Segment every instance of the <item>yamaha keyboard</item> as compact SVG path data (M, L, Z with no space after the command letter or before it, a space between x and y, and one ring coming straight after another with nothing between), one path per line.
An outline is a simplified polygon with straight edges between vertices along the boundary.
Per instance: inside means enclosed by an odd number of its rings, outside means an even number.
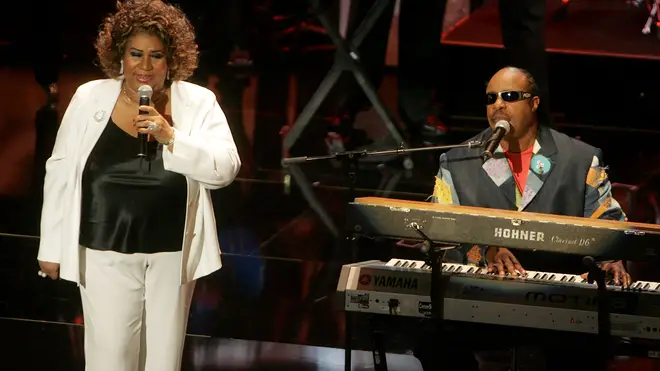
M588 283L578 275L528 271L525 277L500 276L487 272L485 268L459 264L443 263L443 278L445 282L444 303L444 316L446 320L594 334L598 333L598 308L596 285ZM368 261L346 265L342 267L337 290L341 305L345 311L423 318L431 316L432 307L430 298L431 268L421 261L393 259L388 262ZM610 299L611 336L660 340L660 282L637 281L626 289L608 284Z
M435 242L455 244L474 244L582 255L605 259L647 260L651 258L657 258L660 245L660 226L656 225L584 218L463 206L437 204L433 203L372 197L363 197L349 203L348 216L349 229L355 235L368 237L402 239L422 239L416 228Z

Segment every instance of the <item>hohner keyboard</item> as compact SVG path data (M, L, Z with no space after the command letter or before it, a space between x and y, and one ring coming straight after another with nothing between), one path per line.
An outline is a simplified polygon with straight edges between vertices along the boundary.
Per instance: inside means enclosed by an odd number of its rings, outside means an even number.
M588 283L578 275L528 271L525 278L507 276L503 277L489 273L483 268L466 265L443 263L443 278L447 284L444 294L444 319L448 320L597 334L598 329L596 285ZM393 259L388 262L370 261L345 265L342 269L337 291L344 311L414 317L431 317L430 285L431 269L422 261ZM616 336L660 340L660 282L636 281L628 290L611 284L609 288L611 307L611 335Z
M363 197L349 203L348 222L352 232L358 235L386 238L407 239L420 239L420 234L413 228L417 227L433 241L460 244L464 243L585 255L609 259L646 260L651 257L657 258L660 245L660 225L633 223L544 214L462 206L442 205L426 202L409 201L374 197Z

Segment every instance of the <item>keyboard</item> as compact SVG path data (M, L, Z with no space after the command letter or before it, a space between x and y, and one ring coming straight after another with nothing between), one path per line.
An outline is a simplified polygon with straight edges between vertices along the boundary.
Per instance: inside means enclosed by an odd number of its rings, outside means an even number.
M347 216L350 230L354 235L375 238L410 239L423 239L420 231L433 242L455 244L474 244L589 256L602 260L615 259L646 261L657 258L660 245L660 225L614 221L484 208L451 205L373 197L362 197L349 203Z
M487 272L485 268L461 264L443 263L442 267L445 283L443 317L447 320L595 334L598 334L597 297L596 286L577 275L548 272L527 271L525 277L501 276ZM344 311L423 318L431 317L430 284L430 267L423 261L393 259L385 263L376 260L344 265L341 272L337 290L341 306ZM659 340L660 336L660 282L636 281L628 289L609 283L611 334L615 336Z

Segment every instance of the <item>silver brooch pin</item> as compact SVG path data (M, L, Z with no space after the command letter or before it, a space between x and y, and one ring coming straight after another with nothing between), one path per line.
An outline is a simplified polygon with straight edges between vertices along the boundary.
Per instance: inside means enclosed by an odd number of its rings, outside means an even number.
M102 111L97 111L94 115L94 117L95 121L100 123L101 122L105 119L106 113L104 110L100 110Z

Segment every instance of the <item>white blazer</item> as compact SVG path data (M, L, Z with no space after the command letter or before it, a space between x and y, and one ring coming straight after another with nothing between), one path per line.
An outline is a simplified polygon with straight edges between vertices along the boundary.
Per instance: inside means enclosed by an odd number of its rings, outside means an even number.
M184 82L174 82L171 87L171 111L175 133L174 151L163 151L164 166L166 170L182 174L187 178L188 191L184 238L182 247L181 284L186 283L207 275L221 268L220 249L211 198L210 190L228 186L235 178L241 165L237 150L225 116L212 92L200 86ZM82 175L87 159L108 122L120 93L121 79L103 79L85 83L78 88L64 114L57 136L52 154L46 164L46 169L39 250L37 260L42 261L60 263L60 278L80 284L79 241L82 196L81 189Z

